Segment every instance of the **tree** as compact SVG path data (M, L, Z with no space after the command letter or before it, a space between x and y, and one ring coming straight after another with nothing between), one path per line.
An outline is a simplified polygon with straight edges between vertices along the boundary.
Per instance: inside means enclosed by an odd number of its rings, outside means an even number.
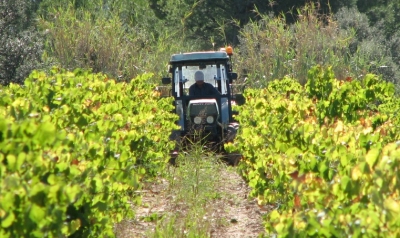
M275 16L279 16L284 15L287 23L294 23L297 19L297 14L296 9L303 7L306 3L313 2L318 5L321 13L325 14L336 11L342 7L350 7L355 6L357 0L339 0L335 1L323 0L318 1L302 0L279 0L281 1L265 0L225 0L221 1L209 0L150 0L150 7L158 18L164 22L166 27L173 29L179 29L184 37L195 42L199 45L199 49L211 49L214 42L216 46L222 46L228 44L235 45L239 43L237 36L241 28L251 21L259 20L261 14L267 14L271 13Z
M0 44L0 84L18 83L22 83L32 70L37 68L41 65L42 43L40 35L35 29L33 24L35 19L35 12L37 2L33 1L15 0L6 0L0 2L0 39L2 39L2 44Z
M358 0L357 4L358 8L361 13L365 13L367 15L371 25L375 25L383 28L385 35L387 39L391 38L393 35L400 31L400 2L397 0Z

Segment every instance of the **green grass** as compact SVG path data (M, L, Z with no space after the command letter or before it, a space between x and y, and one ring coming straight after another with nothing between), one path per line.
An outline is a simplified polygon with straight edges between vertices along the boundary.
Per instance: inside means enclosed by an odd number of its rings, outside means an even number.
M192 143L187 153L180 154L176 160L176 166L170 168L169 172L167 172L166 177L169 182L168 193L173 197L172 201L175 213L171 214L166 214L156 222L156 227L154 231L148 233L148 237L210 237L211 226L217 224L223 225L225 221L215 221L210 216L213 212L213 206L211 203L216 199L220 199L225 195L218 191L218 187L221 180L220 171L226 169L226 165L218 159L216 155L204 148L201 143Z

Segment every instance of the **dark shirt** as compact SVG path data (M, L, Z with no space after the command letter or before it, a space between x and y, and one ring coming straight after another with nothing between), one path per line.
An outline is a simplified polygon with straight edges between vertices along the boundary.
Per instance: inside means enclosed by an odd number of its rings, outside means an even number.
M204 82L201 88L196 84L196 83L190 86L189 91L189 95L192 96L197 96L214 95L219 95L220 93L212 84Z

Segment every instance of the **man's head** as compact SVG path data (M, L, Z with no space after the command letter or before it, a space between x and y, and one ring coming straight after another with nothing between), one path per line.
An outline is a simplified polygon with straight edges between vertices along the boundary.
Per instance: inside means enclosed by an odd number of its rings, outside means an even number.
M204 82L204 75L202 71L199 71L195 72L194 78L197 85L202 85Z

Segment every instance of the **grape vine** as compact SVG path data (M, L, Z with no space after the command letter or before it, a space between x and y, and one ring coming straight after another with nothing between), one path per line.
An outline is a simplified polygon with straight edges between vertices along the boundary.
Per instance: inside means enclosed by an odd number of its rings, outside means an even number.
M273 204L278 207L265 217L265 226L268 234L283 237L305 236L328 237L395 237L400 235L400 122L399 118L400 99L394 95L394 86L381 80L378 76L369 74L360 81L351 79L337 80L330 68L324 69L318 66L309 71L307 84L302 86L289 77L271 82L267 88L259 90L250 89L245 92L246 104L240 107L240 113L237 117L241 125L241 129L235 142L226 146L227 150L239 148L244 157L240 165L240 171L252 188L252 196L257 197L260 204Z
M132 215L132 205L141 201L135 193L141 187L141 181L146 177L153 176L163 169L168 159L168 151L174 147L168 136L175 127L176 116L170 113L173 107L170 99L161 99L154 89L155 85L147 84L152 74L144 74L127 83L118 83L104 75L77 69L72 73L55 67L50 74L34 71L25 81L23 86L13 84L0 88L0 202L1 237L23 237L28 234L32 237L57 237L61 236L84 237L113 236L113 225L123 219Z

